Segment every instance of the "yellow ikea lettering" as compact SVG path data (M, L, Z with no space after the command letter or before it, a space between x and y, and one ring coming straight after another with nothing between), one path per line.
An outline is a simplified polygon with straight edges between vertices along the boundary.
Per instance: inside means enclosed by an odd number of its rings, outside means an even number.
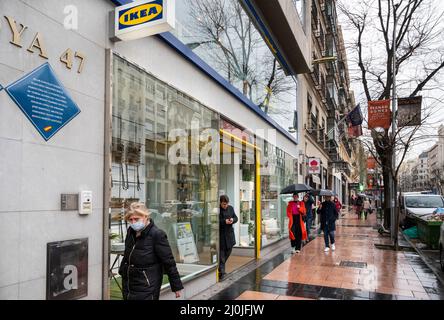
M126 26L136 25L140 24L145 23L157 17L163 11L163 7L158 4L143 4L145 5L138 6L127 11L122 15L121 15L119 19L119 23Z

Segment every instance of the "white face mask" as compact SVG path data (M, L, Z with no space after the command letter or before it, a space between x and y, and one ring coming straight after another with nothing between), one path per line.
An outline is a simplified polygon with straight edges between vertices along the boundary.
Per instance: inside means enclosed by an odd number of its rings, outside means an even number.
M130 224L131 228L136 231L140 231L144 229L145 225L145 223L141 220L138 221Z

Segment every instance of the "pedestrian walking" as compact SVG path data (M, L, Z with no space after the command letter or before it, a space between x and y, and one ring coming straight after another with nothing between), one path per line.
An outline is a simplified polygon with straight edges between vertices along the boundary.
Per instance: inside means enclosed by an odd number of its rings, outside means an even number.
M364 201L363 205L365 220L367 220L367 216L371 209L371 205L369 200L366 198Z
M339 214L340 212L340 211L342 208L342 204L339 200L337 196L335 196L334 199L335 206L338 212Z
M150 217L150 213L143 203L133 202L130 206L125 215L124 219L130 223L125 240L125 249L123 259L119 269L119 273L122 277L123 300L158 300L163 279L164 271L168 276L172 291L175 292L176 298L180 297L183 287L173 254L165 232L157 227L154 222Z
M309 242L310 240L310 234L312 223L314 218L313 211L314 197L309 193L307 193L304 197L304 205L306 209L306 222L307 238Z
M306 209L303 201L299 201L299 197L297 193L293 193L293 200L288 203L287 208L287 216L289 219L289 236L294 253L299 253L301 250L301 246L302 240L307 240L307 234L304 221L303 220L303 216L306 215Z
M359 219L363 209L363 200L361 196L358 196L356 200L356 214L358 215L358 219Z
M236 243L233 225L238 222L238 218L233 208L229 203L229 198L225 195L220 195L220 211L219 215L220 229L220 233L219 237L220 245L219 270L219 279L223 280L226 275L225 268L226 262L231 254L233 248Z
M356 199L357 199L355 195L353 194L351 197L351 204L354 212L356 212Z
M321 208L320 212L321 218L321 229L323 230L324 234L325 247L324 251L327 252L330 250L330 242L331 244L331 250L335 251L335 239L334 235L335 229L335 223L339 216L335 203L331 200L331 196L326 196Z

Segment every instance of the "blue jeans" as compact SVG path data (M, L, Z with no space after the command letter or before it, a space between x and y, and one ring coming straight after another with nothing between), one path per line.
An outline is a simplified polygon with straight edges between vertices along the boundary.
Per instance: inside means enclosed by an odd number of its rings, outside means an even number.
M323 231L324 232L324 236L325 246L328 247L329 247L329 241L330 239L330 243L333 244L335 243L334 232L336 231L330 231L327 222L326 224Z
M306 221L307 238L309 241L310 239L310 231L312 224L313 220L313 216L310 212L310 214L307 214Z

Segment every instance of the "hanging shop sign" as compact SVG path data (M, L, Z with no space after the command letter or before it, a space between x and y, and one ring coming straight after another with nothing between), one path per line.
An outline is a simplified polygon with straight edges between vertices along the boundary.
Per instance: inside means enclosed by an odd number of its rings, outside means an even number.
M46 300L67 300L78 299L87 296L88 290L88 238L63 241L53 242L47 244L47 273Z
M312 175L312 179L313 183L319 184L320 186L321 182L320 177L316 175Z
M80 109L70 96L55 74L48 62L44 64L15 82L5 88L9 95L45 140L47 141L76 116L80 113Z
M358 183L349 183L348 185L350 189L354 189L358 190L359 189L359 185L361 184Z
M309 158L308 163L308 173L311 174L320 174L321 172L321 168L320 170L321 163L320 158Z
M375 169L376 165L376 159L374 157L370 157L368 158L367 159L367 169Z
M368 128L371 129L378 128L382 128L386 129L390 128L391 123L391 119L390 100L379 100L377 101L368 101Z
M368 187L366 188L370 189L373 188L373 187L375 183L374 175L372 174L368 174L367 177L367 185Z
M421 111L422 95L417 97L405 98L399 98L398 101L397 119L399 127L412 126L416 126L421 125Z
M141 1L136 1L118 7L110 14L114 16L110 21L112 22L111 28L112 32L111 36L111 40L116 41L124 41L133 40L169 31L175 28L175 0L143 0Z

